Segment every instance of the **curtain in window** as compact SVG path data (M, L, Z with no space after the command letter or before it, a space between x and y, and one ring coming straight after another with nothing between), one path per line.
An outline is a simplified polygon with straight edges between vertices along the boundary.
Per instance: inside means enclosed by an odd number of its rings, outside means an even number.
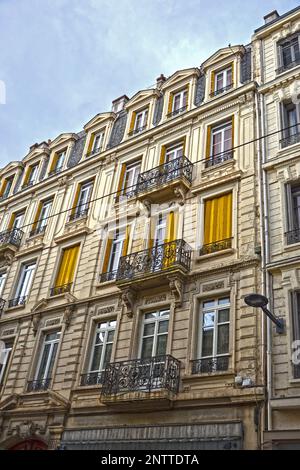
M60 265L59 271L56 280L55 287L64 286L62 285L68 284L73 282L79 251L79 245L71 247L64 250Z
M204 220L204 245L223 240L231 238L232 234L232 193L230 193L225 195L208 200L205 201Z

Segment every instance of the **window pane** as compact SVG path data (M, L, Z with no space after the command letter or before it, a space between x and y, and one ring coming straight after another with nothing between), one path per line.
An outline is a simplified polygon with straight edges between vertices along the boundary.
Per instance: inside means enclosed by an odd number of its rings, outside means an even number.
M94 353L91 366L91 371L95 371L99 370L100 366L101 357L102 351L102 345L100 345L94 347Z
M108 364L110 362L112 350L112 344L107 344L106 346L104 358L103 363L103 369L105 368L106 364Z
M221 354L228 353L229 349L229 326L230 325L226 324L218 327L218 339L217 337L218 342L217 349L217 354Z
M218 299L218 305L226 305L230 303L230 299L228 298L221 298L223 299Z
M141 358L147 358L152 357L153 338L154 337L150 337L148 338L144 338L142 343L142 347Z
M45 374L48 357L50 349L50 344L46 344L44 347L42 355L42 357L37 377L38 380L44 378Z
M57 342L53 344L53 347L50 361L47 373L47 377L49 378L51 377L54 364L54 363L56 356L58 346L58 342Z
M211 308L215 306L215 302L214 300L211 300L203 302L203 309Z
M157 341L157 348L156 355L164 355L166 354L167 338L169 336L165 335L160 335L162 336L158 336Z
M168 332L168 325L169 323L167 319L166 321L162 321L159 323L159 327L158 332L160 333L164 333Z
M210 328L214 326L215 312L208 312L210 313L205 313L203 317L203 328Z
M213 354L213 329L208 329L203 331L202 344L202 350L201 357L210 356Z
M146 336L152 335L154 334L154 330L155 324L153 323L149 323L151 324L145 324L144 327L144 331L143 335Z
M218 314L218 321L219 323L228 322L229 320L229 309L223 309L225 310L220 310Z
M148 319L157 317L157 313L155 312L151 313L149 313L145 314L145 319Z
M108 333L107 340L108 342L112 342L114 338L114 332L115 334L114 329L113 331L109 331Z

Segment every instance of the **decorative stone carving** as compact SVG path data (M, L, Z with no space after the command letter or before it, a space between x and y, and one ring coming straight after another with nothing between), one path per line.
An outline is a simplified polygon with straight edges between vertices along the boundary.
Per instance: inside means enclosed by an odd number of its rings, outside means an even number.
M151 201L148 199L144 199L142 202L144 209L144 214L148 219L151 215Z
M69 305L65 308L63 316L63 322L66 326L67 329L70 326L72 315L75 309L75 305Z
M178 204L182 206L185 204L186 195L186 191L184 191L184 189L180 187L175 187L174 189L174 193L175 195L178 199Z
M220 280L217 281L206 284L205 283L202 287L202 292L207 292L212 291L217 289L221 289L225 287L225 285L224 280L220 281Z
M46 433L45 432L45 428L40 426L39 424L33 422L33 421L27 420L29 421L23 421L18 424L13 425L8 431L7 434L10 435L18 437L22 439L30 438L31 437L36 436L37 433L42 434Z
M132 318L134 311L134 306L136 298L136 294L135 293L132 289L128 288L123 291L122 290L121 299L122 311L123 315L124 313L130 318Z
M170 276L169 278L168 276L169 282L169 286L171 293L172 296L175 302L175 308L180 306L182 305L183 295L183 282L181 277L177 276Z
M35 337L38 330L42 315L41 313L35 313L32 317L32 330Z
M10 266L12 264L14 257L13 253L11 251L6 250L3 254L0 263L0 267Z

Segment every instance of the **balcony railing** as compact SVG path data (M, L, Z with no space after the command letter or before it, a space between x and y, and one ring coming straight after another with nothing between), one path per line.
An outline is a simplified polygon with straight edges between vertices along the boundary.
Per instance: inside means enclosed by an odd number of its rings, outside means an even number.
M48 177L49 175L49 177L57 174L61 172L63 167L62 166L60 167L54 168L54 169L50 171Z
M229 151L219 154L215 156L210 156L205 162L205 168L209 168L213 166L221 164L227 161L233 160L233 150L229 150Z
M216 90L211 93L210 92L210 97L213 97L223 93L227 91L233 87L233 83L231 83L226 86Z
M85 374L81 375L80 384L80 386L88 386L99 385L103 383L104 372L102 371L98 371L100 372L92 372Z
M227 356L219 356L221 357L208 358L193 360L192 363L192 374L209 373L211 373L219 371L226 371L228 370L229 362L229 357Z
M183 240L176 240L151 248L124 256L120 258L117 274L117 281L124 281L139 277L142 277L148 274L153 274L166 271L178 266L182 267L185 270L189 272L191 260L191 247Z
M46 379L41 379L30 381L28 382L27 387L27 392L35 392L46 391L49 387L51 382L51 378L44 378Z
M14 229L1 232L0 235L0 245L4 245L9 244L19 247L20 246L23 235L23 231L19 229L15 228Z
M291 135L284 138L280 140L281 149L286 147L300 142L300 132L295 132L297 133L291 134Z
M100 274L100 278L99 280L101 283L115 280L117 276L117 271L109 271L111 272L107 272Z
M173 393L177 393L179 388L180 372L180 361L169 355L159 356L144 359L138 359L113 363L108 364L104 372L102 387L101 392L102 396L111 396L131 392L148 392L165 389Z
M33 236L44 234L47 227L46 225L42 226L38 227L40 226L38 226L30 231L29 236L31 237L35 237Z
M200 255L204 255L213 253L221 251L226 249L230 249L232 246L232 238L222 240L213 242L209 244L203 245L200 250Z
M171 112L167 114L167 118L173 117L184 112L187 108L187 105L186 105L182 107L174 110Z
M166 184L168 184L177 179L185 179L190 185L192 181L193 165L186 156L181 156L169 162L142 173L139 175L138 180L136 186L136 195L141 194L152 190L160 187Z
M72 284L73 283L70 283L66 284L59 286L52 287L50 290L50 296L54 296L70 292Z
M79 207L75 208L75 209L74 213L71 213L69 217L69 221L73 221L78 219L86 217L88 213L89 207L85 207L87 206L83 207Z
M293 68L300 64L300 57L295 60L290 62L290 63L283 65L276 70L277 74L279 74L285 71Z
M28 182L24 184L23 183L22 189L26 189L34 185L35 181L30 181Z
M99 153L100 153L100 152L102 148L103 147L99 147L95 149L94 149L86 154L86 158L88 158Z
M143 125L145 126L138 127L134 129L128 133L128 136L132 136L138 134L139 134L145 130L147 126L148 125Z
M286 242L288 245L300 242L300 228L290 231L286 232Z
M0 317L3 312L5 306L6 300L5 300L1 298L0 299Z
M8 300L8 307L10 308L14 307L21 306L25 305L27 298L27 296L21 296L16 298Z

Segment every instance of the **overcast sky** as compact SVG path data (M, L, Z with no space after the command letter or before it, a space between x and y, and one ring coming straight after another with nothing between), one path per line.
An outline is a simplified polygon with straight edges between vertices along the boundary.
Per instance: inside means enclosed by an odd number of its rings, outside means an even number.
M299 5L299 1L287 0L229 0L223 1L191 0L0 0L0 167L13 160L21 160L33 143L54 138L62 132L78 132L89 119L99 112L111 110L111 101L124 93L131 97L136 91L153 85L158 74L163 73L167 76L180 69L197 66L217 50L230 44L247 44L254 29L263 24L263 16L275 8L281 14ZM3 81L6 89L6 103L3 104Z

